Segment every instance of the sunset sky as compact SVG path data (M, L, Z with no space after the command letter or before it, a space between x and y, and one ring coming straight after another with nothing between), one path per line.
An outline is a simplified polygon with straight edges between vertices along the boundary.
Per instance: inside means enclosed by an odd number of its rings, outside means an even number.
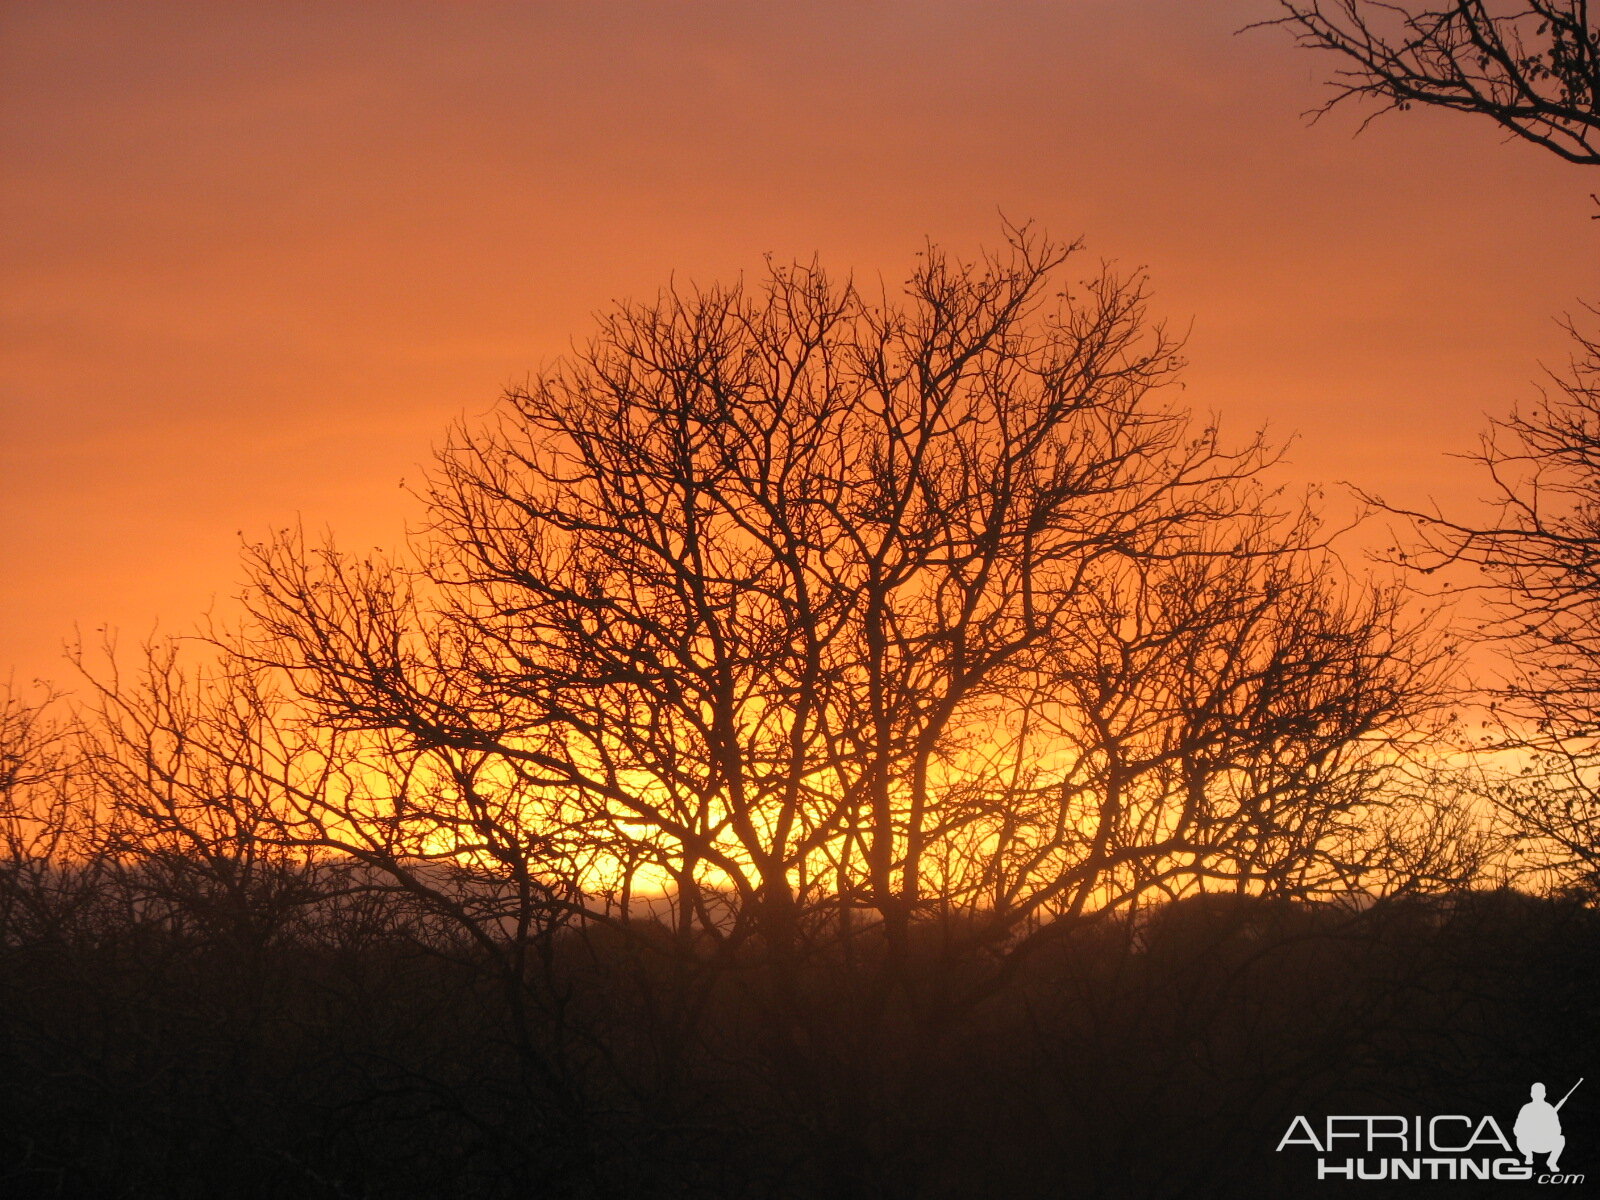
M416 507L404 491L452 418L486 411L500 390L587 333L593 311L678 279L728 279L771 253L900 280L925 236L964 252L1000 238L1000 212L1088 242L1088 258L1149 269L1156 313L1189 330L1187 400L1241 434L1260 422L1296 439L1286 481L1354 481L1395 501L1467 503L1482 482L1447 454L1469 449L1487 413L1503 413L1568 352L1557 318L1600 296L1600 222L1589 221L1600 177L1454 114L1414 112L1383 118L1358 137L1356 108L1307 124L1335 62L1294 48L1284 30L1235 31L1274 12L1272 0L1118 0L742 3L155 3L7 0L0 7L0 490L0 676L70 678L58 654L73 628L182 632L238 588L238 543L294 521L333 528L345 545L391 544Z

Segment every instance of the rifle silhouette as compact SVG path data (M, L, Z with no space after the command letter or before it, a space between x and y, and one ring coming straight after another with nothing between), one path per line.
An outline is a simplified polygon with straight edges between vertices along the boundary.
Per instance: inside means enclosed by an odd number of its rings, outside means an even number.
M1584 1082L1584 1078L1581 1077L1554 1107L1558 1111L1566 1101L1582 1082Z

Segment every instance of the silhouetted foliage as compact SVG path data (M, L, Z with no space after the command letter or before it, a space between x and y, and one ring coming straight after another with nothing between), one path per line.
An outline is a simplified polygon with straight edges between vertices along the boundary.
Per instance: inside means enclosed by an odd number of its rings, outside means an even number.
M1345 64L1335 75L1337 94L1328 107L1353 96L1376 99L1386 111L1419 104L1485 116L1519 138L1549 150L1571 163L1600 165L1600 27L1585 0L1458 0L1436 5L1394 4L1371 0L1281 0L1288 15L1266 23L1290 28L1304 47L1335 52Z
M795 973L790 1019L804 1051L797 1059L773 1046L763 987L732 965L703 987L671 981L670 928L615 938L570 931L558 941L561 989L582 1020L539 1037L551 1060L566 1059L576 1108L559 1124L534 1107L510 1015L470 946L446 952L404 921L336 941L298 933L265 949L260 973L241 972L240 953L195 931L116 923L70 941L0 945L1 1180L13 1196L467 1197L582 1196L954 1197L972 1195L1122 1197L1310 1194L1304 1164L1273 1152L1293 1114L1328 1112L1504 1112L1535 1078L1590 1069L1600 931L1593 910L1507 891L1385 901L1363 910L1242 896L1201 897L1155 908L1136 921L1091 914L1052 922L1024 967L983 1006L955 1009L933 1041L863 1019L861 981L885 964L814 959ZM971 963L935 952L948 933L923 928L910 957L934 985L955 993ZM686 1035L662 1003L674 996L703 1014ZM1567 1117L1584 1128L1593 1101L1580 1091Z
M1098 274L1067 295L1056 281L1073 251L1021 230L1004 253L965 265L930 247L900 298L873 298L811 266L773 269L760 286L671 293L609 314L590 346L511 394L488 427L458 430L428 491L430 533L413 568L312 546L293 533L255 553L256 630L235 653L280 675L318 727L367 764L338 787L293 787L293 837L381 864L419 855L472 856L545 909L536 920L666 917L685 952L716 957L759 949L778 971L820 946L871 932L892 959L908 955L911 925L930 914L962 918L939 926L997 954L1049 917L1219 886L1297 894L1391 885L1420 868L1392 856L1387 793L1440 654L1394 590L1344 575L1309 511L1283 505L1258 479L1272 454L1258 438L1233 449L1166 399L1176 348L1146 317L1142 287Z
M1566 373L1553 373L1542 401L1495 424L1473 457L1492 484L1497 511L1491 520L1473 525L1432 513L1405 512L1423 533L1425 544L1413 550L1412 564L1430 573L1462 562L1483 573L1490 620L1479 636L1500 651L1501 675L1486 688L1497 720L1493 744L1519 754L1517 777L1494 785L1494 794L1535 862L1556 867L1568 881L1591 888L1600 869L1600 810L1595 790L1600 759L1600 345L1573 329L1577 352Z
M1473 459L1484 468L1499 512L1485 523L1390 507L1420 526L1424 544L1411 553L1411 564L1428 575L1454 564L1469 564L1481 574L1467 586L1489 596L1490 624L1466 636L1500 649L1501 677L1460 697L1470 707L1487 700L1496 730L1483 743L1515 755L1514 778L1494 769L1483 786L1534 869L1554 868L1566 885L1593 891L1600 881L1600 805L1596 801L1600 747L1600 482L1600 345L1569 322L1576 349L1567 371L1550 375L1554 390L1535 406L1494 424ZM1465 0L1424 8L1366 0L1280 0L1288 15L1267 23L1294 30L1301 45L1337 52L1348 65L1336 76L1339 92L1327 107L1353 96L1374 97L1388 109L1424 104L1487 116L1515 135L1580 165L1600 165L1600 27L1586 0L1528 0L1502 4Z

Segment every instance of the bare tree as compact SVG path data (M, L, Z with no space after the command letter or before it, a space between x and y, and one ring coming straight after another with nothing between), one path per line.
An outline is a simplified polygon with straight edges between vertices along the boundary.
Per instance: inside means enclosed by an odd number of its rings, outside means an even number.
M1342 576L1308 513L1279 512L1258 477L1273 455L1258 438L1232 450L1165 398L1177 347L1146 318L1143 288L1097 274L1066 295L1054 281L1073 250L1020 231L1006 252L966 264L930 247L900 302L833 281L816 266L774 268L761 286L669 293L612 313L588 348L513 392L488 428L458 430L429 489L431 532L411 570L286 538L256 551L252 657L281 670L323 727L385 747L391 761L432 762L428 784L387 799L369 790L317 801L325 828L410 828L437 854L491 859L533 888L577 878L584 917L666 915L685 949L793 962L803 948L868 930L899 960L923 917L963 915L964 937L996 948L1031 921L1210 886L1305 893L1377 878L1384 866L1362 834L1379 810L1400 731L1422 710L1436 648L1400 614L1397 596Z
M1497 519L1477 525L1440 514L1389 509L1414 521L1424 538L1409 562L1430 573L1460 562L1482 572L1466 582L1489 598L1489 625L1466 636L1502 650L1500 678L1486 688L1495 730L1484 741L1517 756L1512 780L1490 765L1472 774L1508 819L1508 830L1539 866L1593 876L1600 844L1600 809L1594 799L1600 755L1600 590L1597 515L1600 509L1600 346L1569 325L1576 349L1569 371L1553 378L1554 392L1535 408L1494 424L1474 457L1491 480ZM1346 64L1335 76L1337 92L1322 112L1351 97L1372 97L1387 111L1422 104L1486 116L1514 135L1579 165L1600 165L1600 23L1587 0L1459 0L1426 8L1367 0L1280 0L1286 15L1263 24L1289 27L1302 46L1336 52ZM1471 707L1485 697L1477 691L1460 699Z
M104 877L99 903L119 909L111 928L159 931L166 943L224 951L228 1003L219 1036L235 1047L234 1062L258 1069L276 995L290 989L295 956L348 951L352 969L362 970L363 953L419 952L483 989L487 1056L503 1052L518 1086L516 1112L501 1123L500 1135L512 1140L569 1122L560 1145L580 1159L583 1136L571 1077L561 1060L573 1050L546 967L569 906L558 889L562 877L526 848L507 853L493 818L476 811L478 757L436 747L423 754L376 734L359 735L312 721L281 689L273 672L237 653L211 654L167 640L146 646L130 670L112 646L94 663L76 656L91 689L77 733L79 790L101 815L86 848ZM448 1075L407 1068L405 1082L440 1110L466 1117L466 1101ZM243 1109L232 1118L242 1130L251 1123Z
M1518 755L1515 776L1490 787L1536 863L1593 881L1600 863L1600 617L1600 343L1573 328L1577 350L1566 371L1553 373L1540 402L1494 424L1472 457L1492 482L1495 517L1478 525L1450 519L1439 513L1395 510L1414 521L1425 541L1413 551L1412 564L1431 574L1463 563L1482 572L1481 591L1489 616L1480 636L1499 653L1499 677L1488 688L1494 716L1493 745Z
M100 866L88 852L98 815L83 799L75 772L80 760L76 723L57 695L44 689L31 696L8 688L0 692L0 944L64 940L94 906Z
M1486 116L1510 133L1576 164L1600 165L1600 25L1586 0L1460 0L1431 7L1367 0L1281 0L1287 15L1262 24L1284 26L1295 33L1300 46L1334 52L1345 64L1333 77L1337 93L1327 108L1353 96L1375 99L1385 111L1425 105Z
M120 657L108 646L102 669L73 653L90 687L78 735L80 788L99 813L91 852L114 877L131 922L159 926L231 946L254 961L270 943L295 931L323 890L309 849L284 839L282 784L305 749L276 726L271 699L260 691L258 679L225 663L204 668L182 662L177 641L146 645L135 669L125 672Z

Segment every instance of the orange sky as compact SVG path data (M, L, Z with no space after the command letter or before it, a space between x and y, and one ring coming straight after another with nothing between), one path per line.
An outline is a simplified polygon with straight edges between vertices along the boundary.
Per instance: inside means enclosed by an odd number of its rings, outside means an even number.
M1233 32L1274 9L1271 0L1135 0L661 3L369 3L4 0L0 19L0 675L69 677L58 648L74 627L181 631L236 588L238 540L298 519L335 528L345 545L391 541L413 508L401 491L452 416L486 410L501 387L563 348L610 299L651 293L668 274L709 281L758 264L766 251L900 279L925 234L966 251L998 237L1000 211L1088 241L1091 253L1151 271L1157 311L1191 328L1188 398L1239 430L1262 421L1295 435L1293 479L1355 481L1399 501L1472 498L1480 481L1443 455L1469 447L1483 417L1530 396L1539 365L1566 355L1554 318L1600 295L1600 223L1588 220L1600 176L1502 138L1486 124L1433 111L1388 117L1356 139L1354 111L1305 126L1331 62L1293 48L1282 31Z

